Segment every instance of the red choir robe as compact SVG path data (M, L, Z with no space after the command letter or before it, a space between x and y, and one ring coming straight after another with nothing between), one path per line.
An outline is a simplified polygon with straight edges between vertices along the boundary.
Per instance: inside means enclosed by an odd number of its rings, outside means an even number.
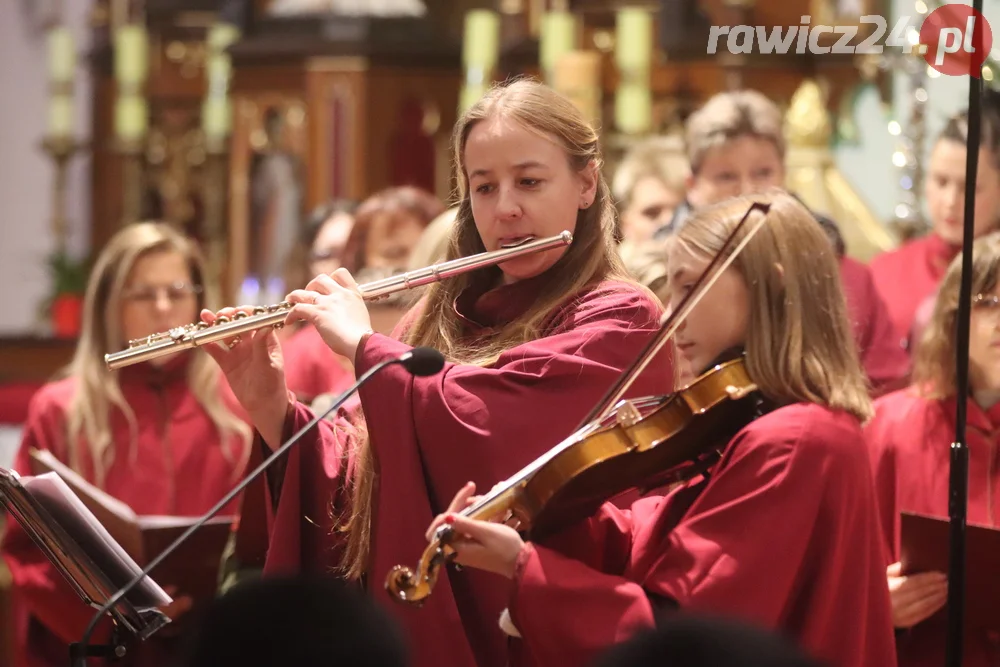
M895 331L886 306L876 289L871 272L867 266L847 256L841 256L840 261L840 273L849 315L865 372L876 395L904 386L909 370L909 358L896 336Z
M130 426L119 409L112 412L111 425L116 454L101 488L142 515L198 516L204 513L237 483L244 445L236 437L223 444L214 424L187 386L187 359L184 354L161 371L144 364L123 369L119 375L122 391L135 415L138 431L134 451L130 446ZM68 664L68 643L77 642L96 610L84 604L16 522L7 517L7 532L0 550L12 575L17 667L53 667ZM14 467L22 475L31 475L29 448L48 450L64 463L70 463L66 418L68 407L78 386L77 378L67 378L44 386L32 399ZM123 664L155 665L162 654L161 636L138 645L139 651ZM84 466L79 472L91 482L95 481L87 444L80 442ZM238 411L223 380L221 388L234 411ZM102 624L94 639L107 636L110 624ZM225 511L237 514L238 501Z
M926 299L934 295L949 265L961 248L946 243L938 234L931 234L909 242L896 249L876 256L871 262L870 266L875 285L887 308L893 324L893 334L896 341L904 347L908 346L917 310Z
M950 446L954 439L956 400L936 400L923 397L912 387L884 396L876 402L876 416L865 428L879 498L886 543L890 552L890 563L899 560L899 529L900 511L912 512L947 518L950 468ZM967 409L967 442L969 449L969 471L968 522L996 527L1000 500L1000 473L997 466L997 451L1000 444L1000 404L984 411L975 401L970 400ZM943 610L900 635L897 641L900 667L937 666L945 663L946 612ZM983 667L1000 664L1000 641L984 632L969 629L962 663L968 667ZM970 577L968 585L975 586L977 582Z
M892 667L895 663L891 617L874 489L859 422L854 416L810 404L793 404L764 415L742 429L727 446L709 479L695 479L664 497L647 497L625 511L606 503L596 516L558 534L543 545L528 543L520 555L508 598L511 620L522 636L512 667L559 665L563 667L586 666L605 649L654 624L658 615L674 609L738 618L785 634L832 667Z
M349 387L354 380L350 362L333 352L313 326L306 325L284 340L281 345L287 386L299 399L307 402L324 393L338 393Z
M658 326L661 307L649 294L628 283L608 281L567 298L548 319L536 340L508 349L489 367L447 363L439 375L416 379L397 365L384 369L360 390L360 400L378 464L378 475L367 589L390 609L402 625L412 647L414 667L499 667L506 664L506 639L498 625L507 590L500 579L471 569L443 571L434 592L420 609L390 599L383 586L386 576L395 564L414 566L427 544L424 533L434 516L444 510L455 493L471 479L483 493L566 438L642 349ZM332 514L346 512L350 502L344 483L353 473L353 461L344 461L344 453L351 450L352 427L342 414L334 424L323 423L289 453L274 514L265 573L304 569L328 569L340 561L343 544L331 530ZM486 291L471 288L456 300L455 309L470 336L481 336L522 313L538 292L530 280ZM357 353L356 372L360 375L379 362L405 353L410 347L387 336L374 333ZM673 389L669 356L660 354L633 385L629 396L660 395ZM313 415L299 403L285 424L285 438L305 424Z

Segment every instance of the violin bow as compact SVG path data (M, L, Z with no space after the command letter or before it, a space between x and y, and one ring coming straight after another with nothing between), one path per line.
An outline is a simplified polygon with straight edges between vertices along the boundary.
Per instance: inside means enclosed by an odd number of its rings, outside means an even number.
M771 204L754 202L728 236L719 252L715 255L696 281L693 289L683 298L674 311L664 315L659 328L632 364L620 377L591 412L567 438L484 495L476 502L460 512L464 516L475 516L502 502L504 497L516 483L527 479L550 460L575 443L598 422L609 414L640 373L650 362L674 333L679 325L691 310L765 223ZM735 239L754 211L761 213L744 238L737 243ZM438 531L443 535L449 531L444 527ZM727 251L735 244L733 252L727 255Z
M766 222L770 204L754 201L729 235L721 248L698 277L692 290L686 294L676 308L665 314L661 319L659 328L629 368L622 373L617 381L605 394L580 424L578 430L593 422L600 422L610 415L637 378L673 336L679 326L702 298ZM736 239L754 211L761 213L745 236L736 244Z
M596 418L601 420L611 412L621 397L674 333L678 326L765 223L771 205L767 203L754 202L728 236L722 247L699 276L693 289L682 299L677 308L664 316L657 331L637 358L571 435L537 459L479 498L476 502L460 511L461 516L474 517L501 511L504 507L504 498L516 487L558 454L576 443L583 434L594 427ZM426 566L429 572L438 563L449 561L454 552L446 549L454 533L450 526L442 524L421 558L420 567ZM398 567L388 576L397 581L411 581L418 574L408 568ZM742 240L736 243L736 238L754 211L762 213ZM735 245L733 252L727 252Z

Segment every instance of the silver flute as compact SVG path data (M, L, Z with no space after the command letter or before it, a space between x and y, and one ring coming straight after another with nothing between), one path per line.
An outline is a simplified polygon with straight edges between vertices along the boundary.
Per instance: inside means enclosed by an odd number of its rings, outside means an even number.
M293 304L282 302L274 305L255 307L252 314L238 312L232 318L218 317L213 324L199 322L129 341L127 349L104 355L107 368L114 370L267 327L280 328ZM437 264L361 285L359 290L364 300L373 301L398 292L422 286L471 271L499 264L526 255L570 245L573 239L571 232L565 231L555 236L526 241L518 245Z

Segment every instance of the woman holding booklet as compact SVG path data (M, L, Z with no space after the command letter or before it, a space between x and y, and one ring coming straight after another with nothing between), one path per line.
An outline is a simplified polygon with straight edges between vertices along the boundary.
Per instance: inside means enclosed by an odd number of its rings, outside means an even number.
M205 303L203 263L193 243L165 224L139 223L124 228L107 243L91 274L86 296L83 331L76 353L63 378L41 388L32 402L14 468L23 475L33 474L31 449L47 451L95 486L128 505L138 515L200 516L221 498L238 481L249 452L250 432L214 362L197 350L111 372L106 370L103 354L123 348L126 342L193 321ZM78 640L94 611L83 603L18 525L11 520L0 550L14 578L15 665L26 667L66 665L70 643ZM169 647L158 634L125 660L126 664L161 665ZM167 615L182 614L191 603L181 590Z

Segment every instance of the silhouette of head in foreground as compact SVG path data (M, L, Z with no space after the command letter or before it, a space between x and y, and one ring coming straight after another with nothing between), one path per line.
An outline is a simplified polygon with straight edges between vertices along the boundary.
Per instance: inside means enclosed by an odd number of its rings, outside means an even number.
M658 629L646 631L611 649L595 663L595 667L661 667L667 665L674 667L824 667L822 663L808 658L792 643L775 634L736 621L674 613L661 618Z
M328 667L333 664L357 667L407 667L407 652L400 631L393 621L371 598L331 577L298 575L255 580L240 584L208 605L188 627L189 633L185 640L182 667L222 667L230 665L244 667Z

